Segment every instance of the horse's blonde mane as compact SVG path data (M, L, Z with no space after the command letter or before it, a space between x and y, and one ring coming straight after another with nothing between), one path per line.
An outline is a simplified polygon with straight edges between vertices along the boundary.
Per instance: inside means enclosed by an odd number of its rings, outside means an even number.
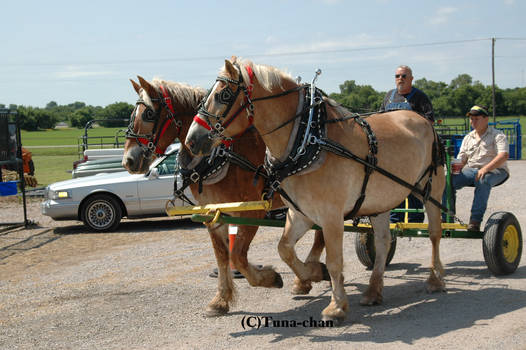
M242 75L245 82L249 82L250 80L246 67L249 66L251 67L254 74L259 83L265 90L270 91L277 86L283 90L282 82L286 80L294 82L294 80L290 74L282 71L274 67L266 65L259 64L255 64L249 60L235 57L232 61L232 63L236 63L240 66Z
M161 85L166 88L171 96L175 96L177 100L183 107L187 108L191 108L195 109L195 106L197 106L206 94L206 90L202 88L198 87L194 87L187 84L169 81L164 80L160 78L154 77L150 83L160 92L159 86ZM143 91L143 98L145 102L151 105L151 100L149 96Z

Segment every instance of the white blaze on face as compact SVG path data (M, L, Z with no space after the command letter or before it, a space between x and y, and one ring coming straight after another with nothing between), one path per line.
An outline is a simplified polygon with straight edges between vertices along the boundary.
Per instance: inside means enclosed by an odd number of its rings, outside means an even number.
M219 83L219 81L216 81L216 82L212 88L211 92L208 96L204 106L206 107L204 108L207 108L209 104L210 100L212 97L214 92L217 88Z

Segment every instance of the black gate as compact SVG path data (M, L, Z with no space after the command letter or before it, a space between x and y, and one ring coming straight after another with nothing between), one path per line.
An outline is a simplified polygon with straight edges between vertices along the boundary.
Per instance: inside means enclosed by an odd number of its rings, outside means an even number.
M27 218L26 196L25 189L25 183L23 169L22 153L21 136L18 121L18 116L16 111L7 109L0 109L0 196L16 195L18 191L17 188L19 184L23 199L24 222L16 222L0 223L3 226L29 226L29 222ZM9 169L13 169L18 173L19 181L9 181L3 182L2 173L2 168Z

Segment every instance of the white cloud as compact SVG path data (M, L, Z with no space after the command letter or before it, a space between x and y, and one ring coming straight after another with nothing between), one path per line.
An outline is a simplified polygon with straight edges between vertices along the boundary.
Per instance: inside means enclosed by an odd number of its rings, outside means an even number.
M267 50L266 54L276 55L277 54L295 54L305 52L314 52L338 50L343 50L363 48L369 48L388 45L391 43L387 41L374 38L367 34L360 34L352 38L334 39L329 39L325 40L321 38L315 41L305 43L288 45L281 45L275 46Z
M442 7L444 8L439 8L433 17L431 18L430 23L435 25L447 23L449 20L450 15L451 15L459 10L458 9L453 7Z
M60 79L82 78L83 77L106 76L114 74L110 71L96 71L84 70L79 67L75 66L69 66L64 70L56 73L56 77Z
M516 0L504 0L505 5L514 5L515 1Z

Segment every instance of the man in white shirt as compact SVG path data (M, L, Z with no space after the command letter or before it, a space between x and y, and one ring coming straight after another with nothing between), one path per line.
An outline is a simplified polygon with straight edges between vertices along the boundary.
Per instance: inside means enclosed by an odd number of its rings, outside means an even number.
M506 162L509 155L509 147L506 135L502 132L488 125L489 121L488 109L483 106L474 105L467 114L470 118L471 125L474 129L464 137L457 157L462 163L463 168L461 172L452 176L453 197L454 199L456 190L467 186L475 186L475 191L471 211L470 221L467 230L480 231L480 225L487 207L487 204L492 187L503 183L509 176L509 171Z

